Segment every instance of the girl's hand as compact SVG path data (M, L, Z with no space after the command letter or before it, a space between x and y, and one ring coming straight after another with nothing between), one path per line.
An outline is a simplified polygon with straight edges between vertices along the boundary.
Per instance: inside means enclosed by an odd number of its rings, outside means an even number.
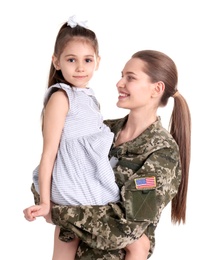
M39 205L34 205L23 210L24 216L28 221L32 221L36 220L36 216L37 217L43 216L44 217L48 215L50 210L50 206L46 204L41 204Z

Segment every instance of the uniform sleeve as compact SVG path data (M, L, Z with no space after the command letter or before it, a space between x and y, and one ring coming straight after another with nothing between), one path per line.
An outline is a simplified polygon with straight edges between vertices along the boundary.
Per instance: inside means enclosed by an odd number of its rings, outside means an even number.
M52 209L52 219L55 224L67 230L73 231L80 239L91 247L106 250L111 250L123 248L128 244L139 238L148 228L151 225L157 225L163 208L169 203L176 194L181 179L180 163L173 149L168 148L157 151L148 156L143 165L136 170L121 188L122 203L114 203L104 206L63 206L55 205ZM147 178L153 178L154 182L151 188L148 186L144 188L140 186L142 182L147 181ZM128 162L122 159L119 164L118 168L123 169Z
M164 208L174 197L177 193L178 189L181 179L181 171L180 160L177 153L178 152L171 148L165 148L152 153L146 160L141 168L135 172L125 184L122 189L121 192L122 197L125 208L125 219L132 221L143 221L148 220L154 223L158 223L161 213ZM122 161L121 164L126 164L127 162Z

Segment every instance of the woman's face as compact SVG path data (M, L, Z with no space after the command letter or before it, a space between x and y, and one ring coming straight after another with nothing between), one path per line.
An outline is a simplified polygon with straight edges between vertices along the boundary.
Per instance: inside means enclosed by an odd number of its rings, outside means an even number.
M141 59L137 58L132 58L126 63L122 73L122 78L118 81L116 85L118 90L119 95L117 105L119 107L132 110L137 109L150 108L152 105L152 97L155 86L156 83L152 83L148 75L144 72L144 68L145 64Z

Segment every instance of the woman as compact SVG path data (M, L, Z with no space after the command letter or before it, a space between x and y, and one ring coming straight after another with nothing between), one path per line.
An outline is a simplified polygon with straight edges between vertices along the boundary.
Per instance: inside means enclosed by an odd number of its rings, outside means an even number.
M148 258L152 255L155 245L155 231L163 210L170 201L172 206L172 223L185 223L186 211L186 204L190 158L191 122L189 109L185 100L178 90L177 86L178 78L176 65L170 57L158 51L150 50L144 50L134 54L126 64L122 72L122 77L117 85L119 95L117 106L121 108L129 109L129 114L124 118L105 121L115 136L110 152L110 159L121 194L121 203L111 203L106 206L79 206L73 207L54 205L51 212L53 223L69 231L60 235L61 240L68 241L76 234L82 241L79 246L76 259L84 259L88 260L95 259L126 259L124 247L143 236L150 241L150 248ZM174 104L170 124L170 132L162 127L161 120L157 113L158 107L165 107L170 97L174 98ZM128 237L122 241L121 237Z

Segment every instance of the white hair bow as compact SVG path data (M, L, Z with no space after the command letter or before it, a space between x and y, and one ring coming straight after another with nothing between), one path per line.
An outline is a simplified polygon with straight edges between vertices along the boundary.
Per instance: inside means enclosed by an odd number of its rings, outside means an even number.
M67 24L72 28L76 27L78 25L85 28L88 28L87 24L86 26L87 21L79 21L75 15L73 16L71 16L68 21Z

